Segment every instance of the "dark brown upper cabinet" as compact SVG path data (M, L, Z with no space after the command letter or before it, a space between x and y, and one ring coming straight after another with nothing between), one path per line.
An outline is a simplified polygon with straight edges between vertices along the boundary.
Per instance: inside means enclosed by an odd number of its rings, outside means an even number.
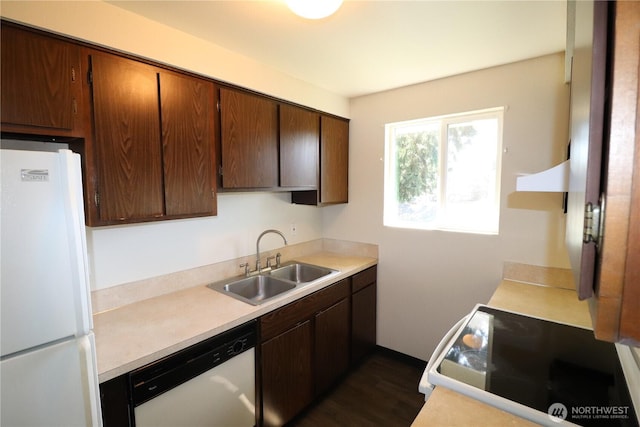
M319 176L319 189L308 191L292 191L292 202L300 204L321 205L348 203L348 175L349 153L349 124L348 120L320 114Z
M159 76L161 103L162 139L166 214L170 216L191 215L212 215L216 214L215 179L215 100L214 86L211 82L168 72L161 72Z
M571 138L570 153L571 181L567 207L567 243L572 264L576 269L576 289L581 300L593 296L594 271L593 267L596 256L596 241L585 241L583 234L584 228L585 205L598 206L601 193L601 170L605 113L605 92L607 59L608 7L606 2L585 2L576 2L576 18L574 36L575 44L572 64L571 93Z
M222 189L231 189L274 188L278 187L278 107L277 103L267 98L234 89L220 88L221 151L221 174Z
M312 189L318 189L319 171L320 117L318 113L298 107L285 104L280 104L280 186L285 187L308 187Z
M160 117L158 111L158 86L157 71L154 67L109 54L95 53L91 55L91 64L94 132L97 166L98 189L95 200L101 221L108 223L161 217L164 213L162 178L162 150L160 140Z
M95 211L90 225L101 225L215 214L214 143L214 88L211 82L177 74L140 62L93 50L90 54L92 114L94 137L90 144L93 153L94 167L89 164L87 168L94 178L87 180L91 190L95 192L89 207Z
M292 202L322 206L348 202L348 120L337 117L151 61L2 20L1 46L1 101L0 116L3 134L23 138L40 138L69 143L69 148L82 154L86 220L88 226L96 226L210 215L216 215L216 187L228 190L292 191Z
M327 116L321 116L321 133L320 156L321 160L320 183L320 204L348 203L348 181L349 125L348 121Z
M637 129L639 81L638 64L640 57L640 2L621 2L575 1L575 42L571 86L571 130L570 181L568 199L567 230L566 240L578 294L581 299L588 299L594 332L597 339L634 345L640 345L640 212L640 145Z
M79 115L82 86L81 82L80 53L79 47L71 43L14 26L3 21L1 31L1 78L0 105L2 128L3 132L50 136L83 137L82 121Z

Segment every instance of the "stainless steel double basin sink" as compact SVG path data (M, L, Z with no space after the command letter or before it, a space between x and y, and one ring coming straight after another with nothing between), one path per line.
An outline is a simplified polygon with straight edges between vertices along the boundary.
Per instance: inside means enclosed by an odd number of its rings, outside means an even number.
M298 262L289 262L277 268L255 275L218 282L207 285L211 289L221 292L244 302L254 305L259 305L275 297L282 295L299 287L309 284L333 274L337 275L338 271L324 267Z

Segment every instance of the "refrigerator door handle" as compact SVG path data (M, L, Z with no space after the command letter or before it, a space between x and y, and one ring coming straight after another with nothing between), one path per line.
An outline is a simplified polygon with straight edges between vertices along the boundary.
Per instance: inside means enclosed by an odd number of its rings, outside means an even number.
M65 207L67 224L72 273L75 290L77 312L77 336L81 336L90 332L93 326L92 312L89 285L89 274L85 225L82 186L81 164L79 155L68 150L59 150L60 168L63 178L62 182L67 183L63 187L63 192L66 199Z
M459 330L467 321L470 315L466 315L453 325L440 341L429 360L419 383L419 392L425 395L425 402L428 398L435 387L428 381L428 373L432 368L438 358L448 344L455 336Z
M79 343L78 348L82 365L85 369L82 373L84 379L83 383L85 399L87 423L88 426L99 427L103 427L101 412L100 396L97 369L97 364L95 342L95 337L93 331L85 336L79 339Z

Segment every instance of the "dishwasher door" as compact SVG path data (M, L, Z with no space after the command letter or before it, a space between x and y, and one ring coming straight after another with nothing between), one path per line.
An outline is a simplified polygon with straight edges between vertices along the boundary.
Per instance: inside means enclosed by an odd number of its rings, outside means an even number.
M136 427L165 427L187 426L191 427L202 426L212 427L223 426L227 427L255 426L255 384L254 375L247 374L254 371L255 350L252 348L182 384L134 408Z
M129 376L135 427L250 427L255 425L255 364L256 322L252 321L213 337L131 372Z

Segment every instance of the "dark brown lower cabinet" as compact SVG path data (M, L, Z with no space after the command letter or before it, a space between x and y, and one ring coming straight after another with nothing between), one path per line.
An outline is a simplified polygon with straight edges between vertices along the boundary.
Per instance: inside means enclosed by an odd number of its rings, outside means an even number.
M261 344L262 362L263 417L265 426L279 426L291 419L313 400L312 339L312 322L308 320L277 336Z
M347 278L267 314L260 319L262 341L259 354L260 382L258 386L258 397L262 410L258 409L260 423L265 426L281 426L287 423L312 402L314 398L335 383L349 369L350 351L350 279Z
M325 391L337 381L349 368L349 342L350 338L349 329L349 299L343 300L316 315L315 320L315 388L316 395Z
M105 427L125 427L133 425L130 418L129 397L129 386L128 375L124 374L100 384L100 393L102 420Z
M352 363L356 363L376 348L377 316L377 267L372 267L353 276L352 281L351 316L352 320L351 325L352 336L351 343L351 359Z

